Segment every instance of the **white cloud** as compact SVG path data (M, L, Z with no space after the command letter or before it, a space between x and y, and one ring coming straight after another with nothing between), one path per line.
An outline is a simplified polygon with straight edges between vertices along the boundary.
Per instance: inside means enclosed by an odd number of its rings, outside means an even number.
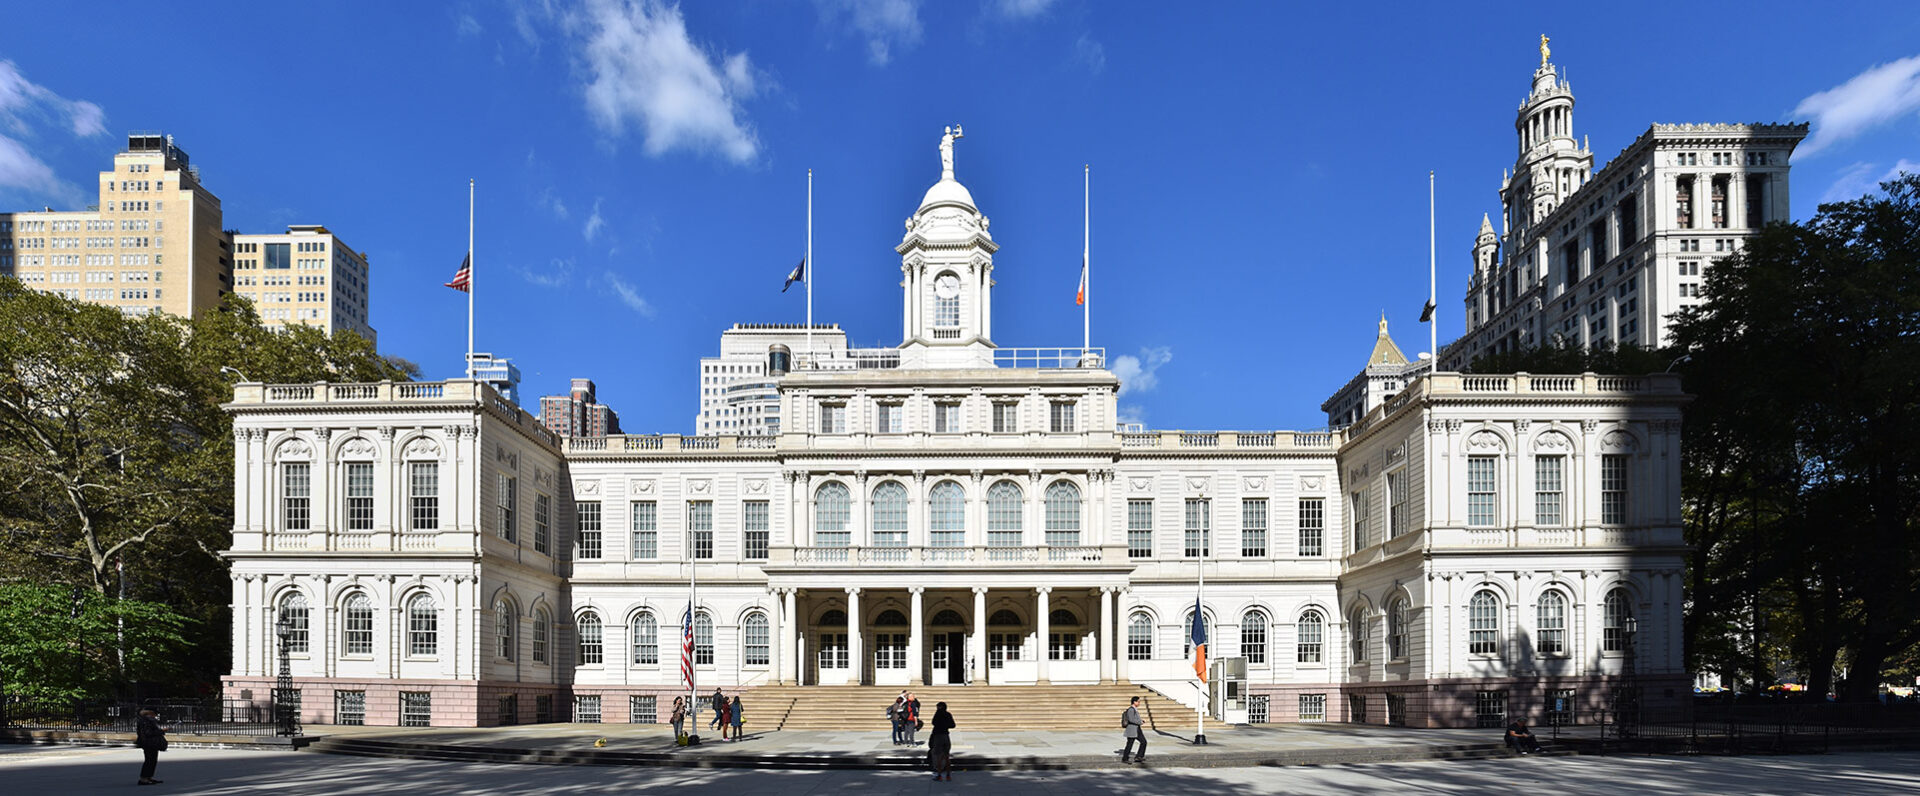
M1121 404L1116 407L1117 422L1125 424L1138 424L1144 426L1146 414L1143 407L1137 404Z
M475 37L483 32L482 24L469 12L461 12L456 15L455 23L458 36L462 38Z
M592 211L583 228L583 235L586 241L591 242L605 226L605 221L600 211L602 200L596 199Z
M1031 18L1044 13L1054 4L1055 0L997 0L994 7L1004 16L1018 19Z
M549 187L543 190L538 198L538 204L559 219L564 220L568 218L570 214L569 209L562 199L553 188Z
M758 154L759 142L738 102L755 94L754 70L745 53L716 56L691 40L679 8L652 0L588 0L582 11L568 15L567 28L584 39L580 54L588 79L584 94L589 114L602 129L617 136L634 124L643 130L645 151L655 157L677 149L715 152L736 163L751 162Z
M1088 34L1083 33L1076 42L1074 48L1074 56L1075 60L1087 66L1092 73L1097 75L1104 70L1106 63L1106 57L1103 45Z
M1152 391L1157 385L1157 370L1172 360L1171 346L1142 347L1140 356L1122 355L1114 358L1110 369L1121 381L1119 395L1123 396L1130 393Z
M546 269L536 270L516 265L511 268L528 282L537 286L550 288L562 286L570 282L574 271L574 261L569 258L556 258L552 259Z
M1881 183L1897 179L1903 172L1920 174L1920 163L1902 158L1889 169L1874 176L1878 169L1878 163L1857 162L1844 169L1836 180L1822 195L1821 202L1834 202L1852 200L1876 191Z
M1794 158L1813 154L1896 118L1920 110L1920 54L1870 68L1836 87L1808 96L1797 105L1793 112L1796 117L1811 117L1813 125L1812 133L1795 151Z
M890 61L896 48L902 50L919 43L923 28L918 17L919 0L815 0L824 24L831 26L846 25L867 42L870 62L876 65L885 65Z
M650 319L655 316L655 311L652 305L640 295L636 288L623 280L615 274L609 271L603 274L607 286L621 302L644 317Z
M104 112L97 104L83 100L69 100L27 79L12 61L0 60L0 127L12 135L0 134L0 188L19 189L38 198L74 204L84 200L77 187L58 178L51 167L34 154L23 141L57 129L72 136L84 138L105 134Z
M76 188L58 179L50 167L27 151L21 142L0 134L0 188L16 188L38 194L67 198L78 193Z

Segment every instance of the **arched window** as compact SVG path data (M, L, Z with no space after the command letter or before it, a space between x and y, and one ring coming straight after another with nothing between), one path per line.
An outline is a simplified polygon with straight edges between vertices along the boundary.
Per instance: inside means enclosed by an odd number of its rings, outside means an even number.
M995 483L987 492L988 524L987 545L999 547L1016 547L1023 544L1024 495L1020 487L1011 481L1002 480Z
M935 547L958 547L964 545L964 491L960 485L951 481L945 481L936 485L931 491L929 497L929 545Z
M1370 628L1367 616L1364 608L1356 608L1352 613L1349 620L1349 634L1352 662L1363 662L1369 660L1370 636Z
M957 337L960 323L959 294L958 290L940 286L949 283L958 284L958 277L951 272L943 272L936 279L934 314L935 338L939 339L946 336ZM942 334L942 329L953 329L952 334Z
M632 651L631 661L636 665L657 665L659 660L658 641L658 628L657 621L651 612L643 611L635 615L631 623L630 640Z
M695 638L694 658L697 665L712 665L715 661L713 626L710 615L704 611L696 612L694 624Z
M1405 599L1396 599L1390 605L1387 618L1388 622L1387 636L1389 660L1406 660L1408 656L1408 609Z
M603 663L604 655L603 630L601 621L596 613L589 611L581 615L577 621L579 656L579 665L599 665Z
M414 656L432 656L437 654L437 609L434 599L428 594L423 592L412 596L407 605L408 627L408 654Z
M282 598L276 620L276 625L284 624L286 631L284 644L287 652L305 654L309 649L309 604L302 593L295 591L289 593Z
M839 628L844 629L847 625L847 614L840 610L834 609L823 613L818 620L817 625L824 628Z
M1628 628L1633 619L1630 600L1624 588L1614 588L1608 592L1604 602L1603 617L1603 652L1624 652L1627 646Z
M903 627L909 624L907 617L898 610L888 609L879 613L873 622L874 626L895 627Z
M1080 623L1079 618L1070 610L1064 608L1052 609L1049 613L1049 625L1056 627L1064 626L1071 627L1077 627Z
M898 482L888 481L875 488L872 497L873 544L877 546L905 546L907 542L908 519L907 510L908 497L906 488Z
M496 640L496 654L501 659L512 660L515 654L514 631L516 617L509 603L504 600L496 600L494 605Z
M342 644L345 655L371 655L373 651L373 610L371 601L364 592L355 591L346 598L344 609L344 620L342 626Z
M959 613L950 609L942 609L933 615L930 624L934 626L964 626L965 621Z
M1325 621L1324 616L1319 610L1309 609L1301 614L1296 625L1296 662L1318 664L1324 662L1324 637Z
M1256 609L1247 611L1242 618L1240 632L1241 653L1252 664L1267 664L1268 618L1264 612Z
M770 662L770 635L768 618L764 612L755 611L749 613L745 619L743 631L744 643L743 664L747 666L767 666Z
M1050 546L1076 546L1080 544L1081 515L1080 490L1072 482L1058 481L1048 486L1045 495L1045 525L1046 543Z
M1499 600L1491 590L1484 589L1475 593L1470 602L1469 631L1469 653L1479 655L1493 655L1498 653Z
M815 492L815 517L814 540L816 547L848 547L851 541L848 528L850 515L850 493L845 484L834 482L822 485Z
M547 653L550 628L550 619L544 608L536 611L533 623L532 652L533 661L537 663L548 663Z
M1127 634L1127 660L1150 660L1153 656L1153 623L1150 615L1145 612L1136 612L1129 618Z
M988 624L992 626L1013 627L1018 627L1022 625L1021 621L1015 613L1009 610L1003 609L996 611L990 615Z
M1566 616L1567 602L1565 597L1560 591L1548 590L1540 596L1537 607L1538 617L1538 651L1543 654L1552 655L1567 654L1566 637Z

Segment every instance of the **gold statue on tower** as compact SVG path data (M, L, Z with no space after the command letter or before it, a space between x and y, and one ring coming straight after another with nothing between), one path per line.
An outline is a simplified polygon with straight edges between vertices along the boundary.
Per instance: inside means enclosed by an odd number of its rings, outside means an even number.
M1540 38L1541 67L1546 67L1550 56L1549 39L1548 35L1542 34Z

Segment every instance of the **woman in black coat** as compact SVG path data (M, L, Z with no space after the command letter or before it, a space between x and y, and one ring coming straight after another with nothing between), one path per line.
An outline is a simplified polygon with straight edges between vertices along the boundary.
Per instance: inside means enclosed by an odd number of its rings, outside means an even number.
M951 781L951 739L949 733L956 725L954 717L948 712L946 702L938 702L932 722L932 731L929 738L929 755L934 774L934 779Z
M158 753L167 749L166 728L160 723L154 710L144 709L139 712L136 727L136 746L142 750L144 759L137 785L158 784L162 782L153 778L157 764Z

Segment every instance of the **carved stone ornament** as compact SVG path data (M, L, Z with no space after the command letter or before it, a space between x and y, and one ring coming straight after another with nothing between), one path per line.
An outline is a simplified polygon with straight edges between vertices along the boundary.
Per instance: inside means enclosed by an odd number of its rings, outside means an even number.
M370 458L376 454L377 448L373 442L362 436L356 435L343 442L338 450L341 457L364 458Z
M708 479L689 480L688 487L689 494L700 495L708 495L712 493L712 481Z
M404 447L404 455L408 457L431 458L438 457L441 451L439 445L430 438L422 436L412 440Z
M1532 449L1537 453L1567 453L1573 450L1572 442L1564 433L1550 429L1534 437L1532 441Z
M582 495L597 495L600 491L600 483L597 481L577 481L575 484L575 493Z
M303 440L296 438L284 440L276 449L275 459L301 459L310 457L312 453L312 447Z
M1191 476L1186 479L1189 490L1202 491L1208 488L1209 478L1202 476Z
M1249 476L1244 479L1244 489L1248 491L1259 491L1265 489L1266 477L1262 476Z
M1407 447L1404 443L1388 448L1385 452L1385 460L1388 465L1401 461L1406 457Z
M331 429L322 427L314 430L315 437L323 444L328 441L332 433Z
M1324 480L1323 476L1316 475L1302 476L1300 483L1301 492L1312 493L1320 493L1324 491Z
M1600 439L1600 446L1603 451L1632 453L1637 449L1637 440L1629 433L1617 429L1609 432Z
M1151 490L1153 483L1153 478L1150 476L1134 476L1129 478L1129 487L1132 492L1137 493L1145 493Z
M1530 420L1525 418L1514 420L1514 427L1516 432L1520 434L1526 434L1530 427Z
M383 425L377 428L377 433L383 441L390 441L394 438L395 432L395 427Z
M1456 419L1450 419L1446 421L1448 433L1459 433L1463 427L1463 421Z
M1598 426L1598 421L1594 419L1582 419L1581 426L1584 433L1591 434L1597 430Z
M1505 449L1504 440L1495 432L1488 430L1482 430L1476 432L1469 437L1467 443L1468 450L1476 452L1499 452Z
M768 485L766 479L748 479L745 484L745 489L748 494L753 495L761 495L767 492Z

